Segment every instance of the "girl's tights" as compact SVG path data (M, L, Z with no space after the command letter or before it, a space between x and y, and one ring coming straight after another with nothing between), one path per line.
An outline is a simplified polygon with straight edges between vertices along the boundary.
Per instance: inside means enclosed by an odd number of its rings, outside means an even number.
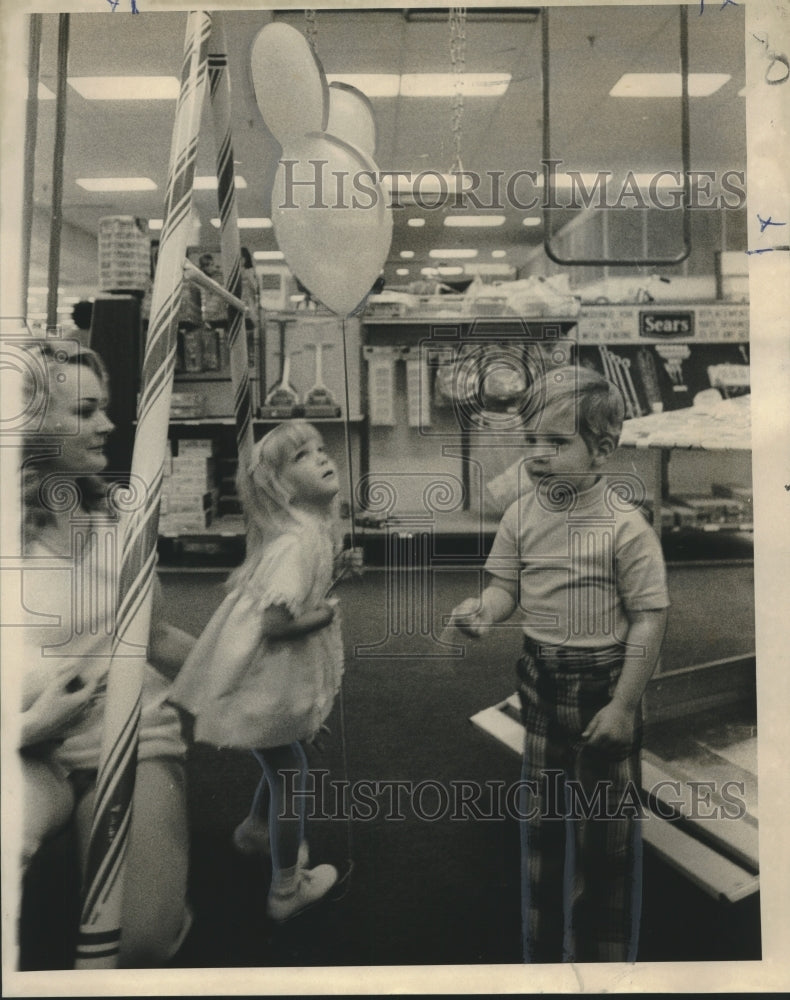
M305 795L293 792L304 793L306 785L307 760L301 744L296 741L292 744L253 751L264 773L256 791L252 809L254 815L269 788L269 827L273 868L280 870L296 867L299 846L304 837Z

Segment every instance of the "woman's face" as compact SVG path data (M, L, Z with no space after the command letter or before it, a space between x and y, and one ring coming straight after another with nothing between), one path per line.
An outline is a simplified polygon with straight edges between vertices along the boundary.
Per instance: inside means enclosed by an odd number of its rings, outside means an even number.
M107 437L114 426L105 414L109 396L102 380L89 368L79 363L62 366L52 382L47 410L41 432L56 437L61 445L60 454L51 461L55 468L68 474L85 475L101 472L107 466L104 451Z

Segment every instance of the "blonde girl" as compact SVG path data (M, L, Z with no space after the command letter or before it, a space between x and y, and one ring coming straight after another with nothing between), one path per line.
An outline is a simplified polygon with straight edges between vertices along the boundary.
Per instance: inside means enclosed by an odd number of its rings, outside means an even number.
M307 766L300 740L312 740L330 712L341 683L343 664L340 626L334 602L325 598L331 586L336 550L336 500L339 489L337 471L316 429L302 420L282 422L256 445L249 468L240 468L236 483L248 524L246 559L228 581L229 594L207 627L174 686L172 699L196 717L195 739L218 746L252 750L263 771L250 816L236 831L235 841L241 846L265 837L265 827L258 815L259 802L269 793L269 832L273 873L267 904L268 915L280 923L322 898L337 880L337 869L325 863L309 870L304 832L304 795ZM240 650L250 644L250 655Z

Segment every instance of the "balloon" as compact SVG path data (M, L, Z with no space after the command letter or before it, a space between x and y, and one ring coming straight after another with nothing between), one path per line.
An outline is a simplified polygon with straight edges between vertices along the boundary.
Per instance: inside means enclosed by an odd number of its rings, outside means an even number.
M256 36L251 51L251 73L257 103L267 126L282 147L312 131L322 131L326 126L328 111L328 94L324 72L310 45L299 31L284 23L277 22L266 25Z
M366 95L353 86L339 82L334 82L329 85L329 106L328 119L325 131L333 136L346 142L372 157L375 153L376 141L376 127L372 105Z
M309 133L282 153L284 160L297 160L296 164L279 163L272 195L272 219L278 243L290 268L303 285L337 315L348 316L367 295L386 261L392 237L392 216L385 197L377 182L378 170L372 160L348 143L325 133Z

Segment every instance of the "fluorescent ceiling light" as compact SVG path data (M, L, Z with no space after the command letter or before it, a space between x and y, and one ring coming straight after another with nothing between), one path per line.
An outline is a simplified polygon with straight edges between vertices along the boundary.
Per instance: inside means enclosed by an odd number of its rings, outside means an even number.
M683 178L682 171L678 170L673 172L676 176L660 171L649 173L644 172L632 174L639 188L649 189L652 183L657 188L681 189L683 186Z
M425 219L419 218L412 218L407 221L408 226L416 228L423 227L425 224Z
M542 217L534 216L524 218L522 224L527 227L541 226L542 222Z
M429 251L430 258L451 259L463 259L476 257L478 254L478 249L466 249L449 248L445 249L433 249Z
M429 277L447 277L455 275L461 275L465 273L463 266L447 266L443 267L424 267L420 270L422 274Z
M249 217L247 218L238 218L238 228L243 229L267 229L272 228L273 224L271 218L261 217ZM221 219L215 217L210 220L211 224L214 228L220 228L221 224Z
M506 257L508 251L502 250L494 250L491 254L492 258L500 259Z
M388 191L395 192L399 195L412 194L419 196L434 194L446 195L473 187L473 177L468 174L446 173L427 169L419 172L407 171L399 171L386 172L381 178L381 186Z
M208 176L195 176L193 183L193 190L215 190L219 184L216 176L210 175ZM234 186L239 189L247 189L247 183L243 176L237 174L234 178Z
M148 219L148 225L150 230L155 231L161 230L163 226L163 219L160 218Z
M276 251L256 251L252 254L254 259L263 261L266 260L270 261L273 260L284 260L284 253L278 250Z
M100 177L96 178L76 178L77 185L90 192L144 191L157 189L156 183L148 177Z
M69 77L68 82L80 95L89 100L171 100L179 98L180 84L178 77L168 76L139 76L103 76Z
M412 259L415 255L415 251L405 250L400 252L400 257L404 259Z
M326 74L328 83L340 82L355 87L368 97L393 97L398 95L400 88L400 77L396 74Z
M400 96L405 97L452 97L456 91L456 73L422 73L420 74L403 74L400 83ZM511 77L510 73L465 73L460 75L462 80L461 94L465 97L483 96L490 97L498 97L506 93Z
M447 227L497 227L503 225L507 218L503 215L455 215L445 217L444 224Z
M681 75L677 73L625 73L610 91L609 96L642 98L661 97L681 97ZM722 87L730 78L730 74L706 73L689 73L688 78L688 92L690 97L701 97L710 96Z
M399 268L397 269L396 270L396 274L400 276L406 276L410 273L408 268Z

